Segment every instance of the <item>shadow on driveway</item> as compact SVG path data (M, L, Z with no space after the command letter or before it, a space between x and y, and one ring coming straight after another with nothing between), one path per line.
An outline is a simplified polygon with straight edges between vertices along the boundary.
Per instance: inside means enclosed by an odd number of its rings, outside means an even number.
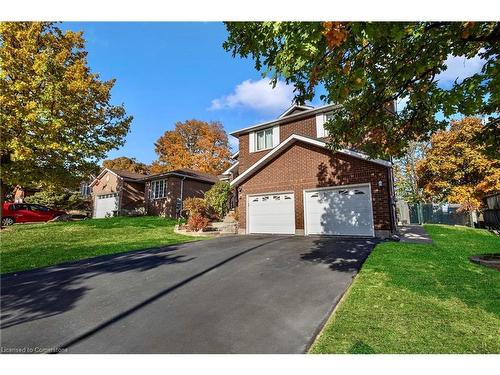
M379 241L375 239L346 238L344 237L318 237L313 240L314 245L310 252L304 253L300 256L303 260L327 264L332 271L349 272L357 272L367 258L370 253Z
M152 250L142 250L114 255L108 255L71 263L67 263L55 266L3 276L1 280L1 319L0 328L4 329L15 325L60 314L72 309L78 300L82 298L89 289L84 286L80 287L76 285L85 280L104 274L120 273L130 271L147 271L162 265L188 262L195 258L187 258L182 255L170 255L172 251L177 250L176 245L171 247Z

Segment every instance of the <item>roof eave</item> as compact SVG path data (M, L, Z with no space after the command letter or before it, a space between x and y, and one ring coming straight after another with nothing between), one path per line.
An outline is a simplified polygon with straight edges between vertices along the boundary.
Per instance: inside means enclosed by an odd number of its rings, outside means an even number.
M229 133L231 136L238 137L243 134L276 124L284 122L288 122L292 120L310 116L310 115L326 111L332 109L337 109L342 107L338 104L329 104L317 108L313 108L299 113L290 115L285 117L276 119L262 123L258 124L245 128Z

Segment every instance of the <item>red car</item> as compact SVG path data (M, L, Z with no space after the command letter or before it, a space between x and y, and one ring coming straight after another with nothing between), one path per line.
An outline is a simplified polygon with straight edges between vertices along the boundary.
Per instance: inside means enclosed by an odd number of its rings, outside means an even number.
M55 210L41 205L35 204L4 202L2 209L2 213L1 226L7 226L16 223L41 222L45 222L62 215L66 215L66 212L59 210Z

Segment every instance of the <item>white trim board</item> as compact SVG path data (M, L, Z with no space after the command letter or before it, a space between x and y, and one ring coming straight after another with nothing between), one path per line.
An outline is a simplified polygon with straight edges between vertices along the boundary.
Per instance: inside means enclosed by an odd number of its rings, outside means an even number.
M226 170L222 173L222 175L226 175L228 174L239 165L239 161L237 162L232 165Z
M323 148L327 149L327 144L322 141L295 134L293 134L260 159L231 182L230 185L232 187L236 185L252 173L264 165L274 156L281 151L285 149L288 144L298 141L314 145ZM388 161L380 159L370 159L367 155L350 150L343 149L336 151L359 159L361 159L388 167L392 167L392 163Z

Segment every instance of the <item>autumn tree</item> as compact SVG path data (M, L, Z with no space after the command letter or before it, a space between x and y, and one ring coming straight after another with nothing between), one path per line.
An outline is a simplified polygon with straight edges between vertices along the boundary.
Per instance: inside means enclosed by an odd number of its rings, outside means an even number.
M149 168L146 164L139 162L134 158L130 158L122 156L124 157L119 157L112 159L105 160L103 163L103 167L106 168L126 171L145 174L149 173Z
M217 122L206 122L192 119L184 122L176 122L174 130L165 132L155 143L155 150L158 156L158 160L154 162L151 168L152 173L156 173L181 168L188 168L214 174L219 174L229 167L230 151L227 134L225 132L221 123Z
M459 113L465 116L484 115L492 118L479 138L490 155L499 155L500 124L495 119L500 111L500 65L498 61L500 50L500 22L282 22L227 22L228 37L223 47L235 56L254 58L256 69L271 77L274 85L280 77L295 87L296 101L300 104L313 99L317 86L324 87L326 94L320 96L323 101L342 105L327 123L332 148L354 147L374 156L402 156L411 141L426 141L437 130L444 129L452 116ZM457 80L446 87L438 85L439 74L447 69L446 60L449 56L469 58L479 57L485 61L481 71L461 81ZM396 113L390 110L393 101L407 100L406 106ZM436 119L438 113L444 114L444 120Z
M69 184L87 176L94 171L97 161L103 158L109 150L122 145L132 120L126 113L123 105L111 105L110 100L115 80L102 81L97 73L92 73L88 65L82 32L63 31L52 22L5 22L0 24L0 111L1 133L0 143L2 184L36 185L46 187Z
M417 163L417 171L419 183L428 199L437 202L444 201L461 204L461 209L468 211L478 209L481 205L482 199L486 194L500 190L500 160L486 156L483 152L484 146L478 145L475 141L475 137L482 132L484 126L479 118L466 118L460 121L452 121L449 130L442 130L435 133L432 137L430 146L425 153L425 158Z

